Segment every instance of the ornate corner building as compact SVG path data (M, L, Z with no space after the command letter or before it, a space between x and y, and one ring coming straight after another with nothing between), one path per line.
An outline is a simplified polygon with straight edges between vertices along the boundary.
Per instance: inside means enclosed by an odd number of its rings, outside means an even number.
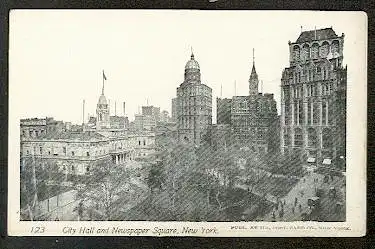
M192 52L191 59L186 63L185 68L184 81L177 89L177 96L175 104L177 111L177 120L178 140L199 145L212 124L212 89L206 85L201 83L201 78L200 67L198 63L195 59Z
M339 37L332 28L306 31L301 33L295 43L289 42L290 66L283 70L281 82L281 153L300 153L306 156L308 161L319 165L336 160L345 160L346 140L346 98L347 68L342 65L343 57L344 33Z

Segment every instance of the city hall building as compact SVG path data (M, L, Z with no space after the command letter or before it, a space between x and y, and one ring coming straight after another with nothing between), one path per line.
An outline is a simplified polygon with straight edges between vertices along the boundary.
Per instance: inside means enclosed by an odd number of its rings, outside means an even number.
M20 155L21 171L25 165L25 162L31 162L43 168L47 165L54 165L54 170L65 174L78 175L82 175L90 173L94 164L103 160L112 161L113 165L125 164L137 158L144 158L155 152L155 134L148 132L141 132L135 133L129 132L126 128L127 117L110 116L110 108L104 93L104 86L97 104L96 117L90 117L88 123L83 123L80 129L71 129L69 123L65 123L61 121L56 121L51 118L37 119L39 118L27 119L21 119L20 123L21 135L21 148Z
M321 164L331 164L331 160L344 160L346 144L346 99L347 69L343 65L344 33L339 37L331 27L317 30L303 31L295 42L289 42L290 65L283 70L281 82L281 152L286 153L301 153L309 163Z

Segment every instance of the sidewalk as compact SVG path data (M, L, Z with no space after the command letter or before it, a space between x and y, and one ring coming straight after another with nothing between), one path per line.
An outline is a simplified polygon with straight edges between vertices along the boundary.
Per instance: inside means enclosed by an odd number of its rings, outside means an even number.
M324 175L319 174L315 173L311 173L300 179L300 180L284 198L280 198L281 203L285 201L284 209L284 213L283 217L278 216L281 209L281 205L279 205L278 210L274 209L264 217L263 216L262 220L267 221L301 221L302 219L301 214L309 210L308 204L307 206L308 199L315 196L315 188L321 188L325 191L324 196L328 195L328 191L331 186L339 186L344 179L337 177L336 176L334 180L327 183L323 183ZM275 212L275 218L274 220L272 213ZM297 203L295 206L295 198L297 198ZM318 182L314 182L314 179L318 179ZM300 212L299 205L301 205L301 210ZM330 205L330 203L325 203L326 205ZM294 212L292 211L294 207ZM322 209L324 210L324 206Z
M39 217L47 215L49 218L49 220L54 220L57 218L60 220L76 220L77 216L73 210L78 204L79 200L76 200L76 196L77 192L76 190L73 190L63 193L58 196L55 196L48 199L42 201L38 203L40 215L39 213ZM48 207L49 204L49 209Z

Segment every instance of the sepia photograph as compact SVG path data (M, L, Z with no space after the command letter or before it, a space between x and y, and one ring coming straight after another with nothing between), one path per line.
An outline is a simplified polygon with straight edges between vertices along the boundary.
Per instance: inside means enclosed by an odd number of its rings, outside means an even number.
M365 229L365 150L357 144L365 144L366 124L366 81L367 17L361 12L237 11L141 11L109 11L17 10L10 13L9 72L9 152L12 159L9 166L9 211L15 232L22 222L58 224L65 222L123 222L144 222L138 224L175 224L175 231L153 225L148 235L196 235L194 224L220 224L214 228L202 228L201 236L214 236L221 224L242 224L237 227L227 225L228 230L234 229L249 234L249 225L271 224L284 224L290 231L293 224L342 224L354 232L365 232L350 227L356 216L362 219L357 227ZM63 235L99 235L98 226L63 226L58 232ZM108 226L107 235L140 235L128 226ZM24 233L37 233L48 228L39 225Z

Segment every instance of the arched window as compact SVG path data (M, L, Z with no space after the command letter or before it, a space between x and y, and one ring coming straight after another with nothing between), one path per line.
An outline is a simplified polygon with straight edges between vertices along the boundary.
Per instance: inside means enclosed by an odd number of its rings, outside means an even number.
M332 54L333 56L337 55L335 56L339 55L340 51L338 50L340 50L339 46L339 42L338 40L334 40L332 43L331 48Z
M313 59L317 59L319 56L318 52L319 50L319 45L316 43L314 43L311 48L311 56Z
M300 58L300 47L297 45L296 44L293 48L293 59L295 60L299 60Z
M303 45L303 46L301 54L301 59L304 60L308 60L310 56L310 48L308 44L307 44Z
M315 130L316 129L310 128L308 128L308 146L311 147L315 147L313 148L317 147L317 134Z
M319 53L320 57L326 57L328 55L329 51L329 43L325 41L320 47L319 49Z
M302 129L298 128L297 127L294 131L294 145L298 147L304 146L303 145L303 140Z
M88 152L86 152L86 156L89 157L90 155L90 153Z
M331 130L327 128L324 128L322 132L322 138L323 148L326 149L332 148L332 137Z

